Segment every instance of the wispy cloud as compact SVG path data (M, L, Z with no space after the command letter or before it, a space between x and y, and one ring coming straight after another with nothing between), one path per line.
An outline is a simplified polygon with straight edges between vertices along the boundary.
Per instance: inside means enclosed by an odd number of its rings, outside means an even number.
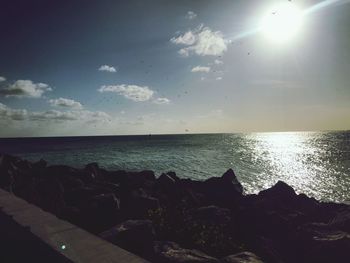
M191 72L197 73L195 72L201 72L208 73L211 69L210 67L206 66L197 66L193 68L192 67Z
M221 60L216 59L214 62L214 64L218 65L223 64L223 61Z
M158 104L170 104L170 100L168 98L160 97L161 98L157 98L153 100L153 103Z
M113 92L123 96L128 99L138 102L146 101L150 100L153 96L155 92L148 87L146 86L130 85L122 84L120 85L113 85L105 86L107 85L102 86L97 90L102 93L105 92Z
M98 69L99 71L103 71L113 73L117 72L117 69L115 67L107 65L101 65Z
M197 14L192 11L188 11L186 17L187 19L191 20L196 18L197 16Z
M7 97L16 97L20 98L24 97L31 98L38 98L42 97L43 94L48 91L52 91L52 89L47 84L43 83L34 83L30 80L17 80L12 84L6 87L7 88L0 89L0 95Z
M6 81L6 78L2 76L0 76L0 82Z
M25 109L14 109L7 106L1 103L0 104L0 120L7 120L20 121L24 120L35 121L70 121L93 122L105 122L112 118L106 113L101 111L76 110L61 111L55 110L50 110L38 112L31 112Z
M83 107L81 103L77 101L70 99L62 98L58 98L60 99L50 99L49 102L51 106L58 107L62 107L76 109L82 109Z
M0 104L0 119L20 120L22 120L26 118L28 114L27 110L21 109L14 109L10 108L5 105L1 103Z
M181 35L171 38L171 42L178 45L183 45L187 46L182 48L177 52L181 55L186 57L193 53L202 56L206 56L210 55L213 56L218 55L222 55L227 49L227 44L228 42L220 31L213 31L208 27L201 25L194 30L190 30Z

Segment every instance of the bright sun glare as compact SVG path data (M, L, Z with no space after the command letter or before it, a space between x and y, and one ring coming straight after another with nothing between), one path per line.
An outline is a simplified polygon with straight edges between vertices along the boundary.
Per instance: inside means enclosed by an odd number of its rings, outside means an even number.
M290 40L295 37L300 30L302 25L303 19L303 13L295 4L290 2L281 3L272 7L265 15L261 21L260 28L263 34L266 38L272 42L279 43L284 43Z

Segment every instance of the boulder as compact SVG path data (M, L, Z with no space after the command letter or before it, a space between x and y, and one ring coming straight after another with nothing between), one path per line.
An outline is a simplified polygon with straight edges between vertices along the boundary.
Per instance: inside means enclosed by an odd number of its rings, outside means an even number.
M47 166L47 162L45 160L41 159L40 160L32 164L33 169L40 170L45 169Z
M159 187L169 188L174 187L175 183L176 182L174 178L167 174L164 173L163 172L157 180L157 184L161 186Z
M239 181L238 180L233 170L232 169L228 169L222 176L222 179L229 184L231 184L233 185L235 190L240 193L243 194L243 187Z
M155 258L154 262L167 263L219 263L219 260L208 255L198 250L181 248L177 243L173 242L160 242L158 241L154 243L154 248Z
M112 243L122 247L134 253L144 256L149 255L152 251L152 245L155 239L155 233L152 224L151 220L128 220L104 232L100 233L100 237Z
M202 207L195 209L190 210L189 212L191 219L192 220L206 224L210 224L214 225L221 224L227 224L230 220L231 219L230 214L230 210L228 209L222 208L215 206L208 206L206 207Z
M284 201L288 201L295 200L295 199L297 196L293 188L284 182L282 181L278 181L275 185L268 189L264 190L259 193L259 196L266 198L276 199L279 200Z
M90 163L85 166L85 170L89 173L90 173L92 178L97 179L102 179L102 177L98 163L94 162L95 163Z
M90 186L89 187L85 186L81 187L78 187L66 192L64 196L67 203L70 206L79 207L77 208L83 209L88 205L88 201L95 197L96 196L104 193L101 189Z
M143 189L139 189L133 191L127 196L121 198L121 208L122 210L128 217L138 219L146 218L150 210L155 210L159 208L160 206L159 201L158 199L148 195L147 194Z
M216 205L222 207L232 207L236 205L239 200L243 197L243 190L242 186L238 182L232 170L230 169L221 177L213 177L208 179L204 181L202 185L199 186L199 190L204 194L208 200L210 204Z
M225 257L221 259L221 262L224 263L263 263L263 261L261 261L261 259L254 254L250 252L243 252L236 254Z
M329 225L331 227L335 229L339 229L348 233L350 233L350 205L349 207L342 209L330 220Z
M298 231L299 237L299 245L305 262L318 262L322 263L331 262L348 262L350 255L350 234L346 232L338 230L332 229L329 225L321 223L313 223L302 226Z
M176 174L175 172L171 171L170 171L166 173L167 175L171 177L171 178L175 180L175 182L179 182L180 180L180 179Z

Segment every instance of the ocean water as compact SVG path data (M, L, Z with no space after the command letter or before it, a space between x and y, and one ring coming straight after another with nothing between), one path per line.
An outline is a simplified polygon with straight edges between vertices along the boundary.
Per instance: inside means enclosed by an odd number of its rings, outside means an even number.
M280 179L293 186L297 192L306 194L320 200L341 202L350 200L350 132L285 132L277 133L221 134L129 136L75 137L47 138L0 139L0 152L16 155L34 161L43 158L51 164L65 164L77 167L81 167L90 162L97 162L102 166L108 169L140 170L149 169L155 171L157 175L167 171L175 171L179 177L203 180L212 176L220 176L229 168L233 168L237 176L244 186L246 193L256 193L273 185Z

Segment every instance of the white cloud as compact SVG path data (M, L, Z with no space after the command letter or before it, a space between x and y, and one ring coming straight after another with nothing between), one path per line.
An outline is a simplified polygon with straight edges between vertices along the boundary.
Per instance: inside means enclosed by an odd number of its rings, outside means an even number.
M217 66L218 65L223 64L223 61L221 60L216 59L214 62Z
M201 26L194 30L190 30L183 34L176 37L173 37L170 41L175 44L180 45L186 45L187 47L182 48L178 51L180 55L184 56L188 56L192 53L202 56L212 55L213 56L222 55L227 49L227 45L228 41L224 39L223 34L219 31L213 31L208 27Z
M188 11L186 17L187 19L191 20L196 18L197 16L197 14L192 11Z
M192 45L194 44L196 40L196 36L194 35L192 31L189 31L184 34L177 37L174 37L170 39L171 42L175 44Z
M224 79L220 76L221 77L217 77L216 80L220 80Z
M86 110L61 111L55 110L51 110L39 112L30 112L24 109L12 109L1 103L0 104L0 120L18 120L41 121L70 121L93 122L105 122L112 118L107 113L99 111L94 112Z
M158 104L170 104L170 100L168 98L162 97L161 98L157 98L153 100L153 103Z
M122 85L111 85L107 86L105 85L98 89L98 91L102 93L105 92L113 92L123 96L126 98L137 102L146 101L150 100L153 96L154 95L154 91L150 89L146 86L142 86L132 85L120 84Z
M44 120L50 121L54 120L59 121L59 120L64 121L71 121L94 122L105 122L109 120L111 118L107 113L99 111L94 112L86 110L82 110L76 111L77 110L69 111L47 110L49 111L39 112L34 112L30 113L29 118L31 120L46 121Z
M6 81L6 78L2 76L0 76L0 82Z
M192 67L191 72L202 72L207 73L209 72L211 68L206 66L197 66L193 68Z
M116 68L112 66L106 65L101 65L98 70L101 71L109 72L113 73L117 72Z
M24 97L33 98L38 98L42 97L43 94L48 91L52 91L52 89L47 84L43 83L34 83L30 80L17 80L16 82L9 86L0 90L0 95L2 95L6 97L16 97L20 98Z
M81 103L77 101L70 99L62 98L58 98L60 99L53 99L49 100L50 105L52 106L59 107L63 107L75 109L82 109L83 107Z
M29 113L25 110L21 109L12 109L1 103L0 104L0 119L5 119L18 120L22 120L26 118L28 114Z

